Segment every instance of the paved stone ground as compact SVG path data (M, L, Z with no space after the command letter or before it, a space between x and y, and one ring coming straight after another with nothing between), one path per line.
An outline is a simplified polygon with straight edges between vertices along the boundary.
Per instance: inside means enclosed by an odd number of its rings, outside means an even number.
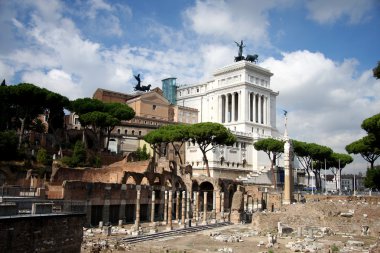
M288 252L318 252L322 253L333 252L368 252L372 253L380 252L380 248L374 246L379 243L380 219L380 203L345 202L314 202L305 204L289 205L274 213L255 213L252 224L240 224L179 236L129 245L117 243L118 239L128 235L124 234L129 226L116 232L116 228L111 236L102 235L100 230L86 231L82 249L82 252L100 252L173 253L224 252L242 253L263 252L283 253ZM362 225L369 225L368 235L362 235ZM278 222L282 222L283 232L282 237L278 233ZM302 237L300 233L298 227L302 227ZM270 244L267 236L271 233L269 238L272 242ZM145 230L149 229L145 223ZM276 237L274 243L272 237ZM160 230L165 229L161 226Z

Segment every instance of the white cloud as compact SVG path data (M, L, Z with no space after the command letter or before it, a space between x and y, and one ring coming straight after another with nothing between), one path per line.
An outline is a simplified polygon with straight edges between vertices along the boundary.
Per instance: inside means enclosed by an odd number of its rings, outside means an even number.
M78 97L82 97L84 96L78 88L78 84L74 83L71 76L67 73L61 70L57 69L52 69L46 73L39 71L25 72L22 77L23 82L38 84L39 86L47 89L61 94L65 94L69 99L74 99Z
M333 0L335 1L327 0L311 0L306 2L306 7L309 12L309 18L322 24L333 23L342 18L343 17L347 17L349 22L353 24L361 22L367 18L366 13L372 9L376 1L370 0Z
M313 53L305 50L287 53L283 53L283 59L270 58L259 64L275 73L271 80L271 88L280 92L276 102L278 110L285 109L289 111L288 118L288 130L291 137L298 140L309 142L313 142L331 147L336 152L345 153L345 146L353 141L362 137L365 133L360 127L361 121L379 112L380 104L380 83L373 78L369 70L359 76L355 76L357 62L353 60L346 60L342 62L334 62L318 52ZM278 117L278 128L283 131L282 116L279 112ZM363 162L360 158L357 162Z
M247 39L251 40L256 43L259 42L262 44L268 44L269 42L267 30L270 24L268 20L268 12L270 9L288 5L290 1L250 1L246 0L230 1L218 1L209 0L205 1L196 1L195 6L188 9L183 13L189 26L197 33L201 35L230 39L234 40Z

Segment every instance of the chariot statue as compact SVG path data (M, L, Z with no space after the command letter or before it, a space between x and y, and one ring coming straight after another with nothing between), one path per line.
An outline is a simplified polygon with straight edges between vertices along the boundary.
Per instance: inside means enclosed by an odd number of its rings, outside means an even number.
M235 42L238 47L238 56L235 57L235 62L241 61L244 60L249 61L253 63L257 63L258 59L258 55L257 54L251 55L248 54L245 58L243 55L243 49L245 46L243 42L243 40L239 43L235 41Z
M134 77L137 81L138 83L134 86L134 90L137 91L149 91L151 86L151 84L147 85L148 86L141 85L141 81L140 74L136 75L138 76L134 75Z

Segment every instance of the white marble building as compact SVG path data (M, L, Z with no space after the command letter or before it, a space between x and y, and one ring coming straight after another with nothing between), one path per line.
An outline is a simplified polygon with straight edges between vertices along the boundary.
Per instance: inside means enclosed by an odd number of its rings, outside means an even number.
M245 176L251 172L262 173L270 168L270 163L267 155L263 152L257 152L253 147L253 143L260 138L273 137L280 137L276 127L276 98L279 93L271 90L270 85L270 79L273 74L268 70L247 61L240 61L219 69L214 74L212 79L205 83L181 86L177 90L177 104L183 106L199 109L198 122L216 122L221 123L228 128L237 136L238 142L232 147L220 147L212 151L208 151L208 157L211 176L216 177L232 178L234 179L239 176ZM193 165L194 174L205 174L205 169L201 153L196 147L188 145L186 149L186 162Z

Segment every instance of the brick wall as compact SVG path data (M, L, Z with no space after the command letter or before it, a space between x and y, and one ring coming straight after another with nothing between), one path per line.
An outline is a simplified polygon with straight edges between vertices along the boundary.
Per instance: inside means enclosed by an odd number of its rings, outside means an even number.
M30 216L26 216L0 217L0 252L11 252L15 253L20 252L63 253L80 253L81 245L83 234L83 227L85 215L81 214L52 215Z

